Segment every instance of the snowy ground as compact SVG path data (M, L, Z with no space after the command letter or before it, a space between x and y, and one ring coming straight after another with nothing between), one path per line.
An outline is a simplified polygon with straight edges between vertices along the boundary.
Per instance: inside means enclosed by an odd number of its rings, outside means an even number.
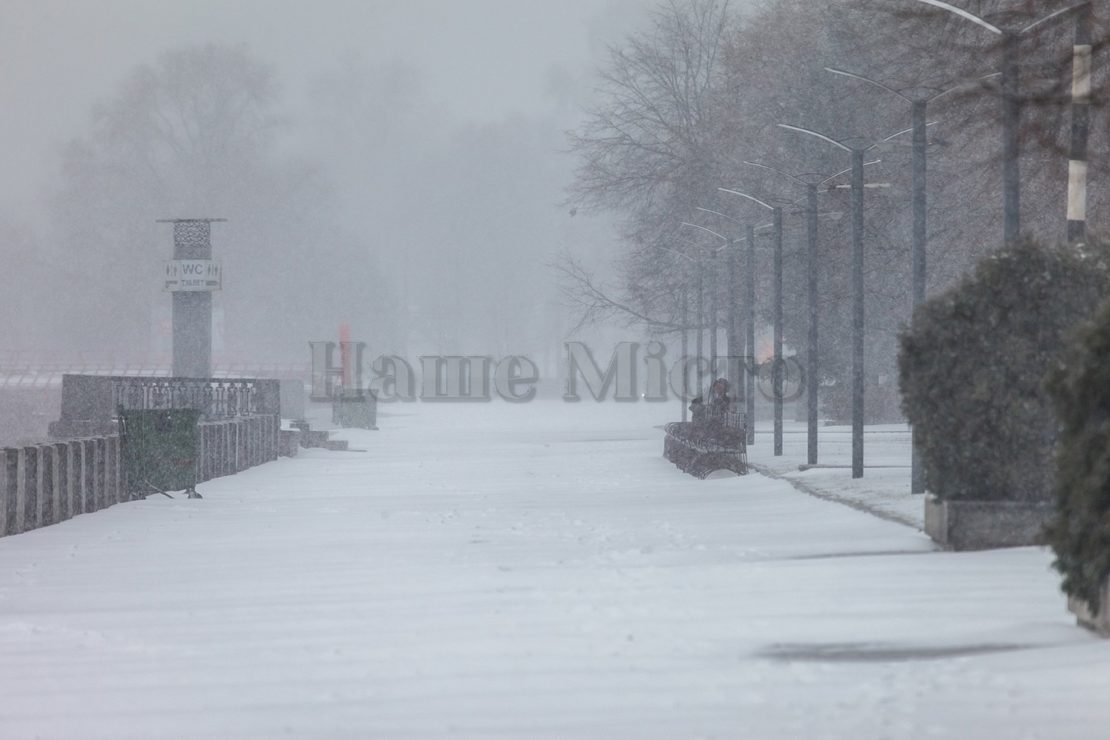
M521 405L409 405L386 408L379 432L346 432L357 452L313 451L202 486L203 501L154 497L0 541L0 738L498 737L541 738L1086 738L1106 736L1110 725L1110 646L1072 625L1047 553L1033 548L965 554L939 552L916 530L798 492L789 483L756 475L697 481L662 460L659 424L673 416L672 406L540 403Z

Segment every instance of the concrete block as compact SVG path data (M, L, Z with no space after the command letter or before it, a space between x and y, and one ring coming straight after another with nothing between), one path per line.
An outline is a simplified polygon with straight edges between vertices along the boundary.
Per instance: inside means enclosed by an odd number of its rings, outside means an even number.
M306 396L305 383L299 379L280 379L280 417L290 419L301 419L305 418Z
M928 493L925 500L925 533L947 550L977 550L1037 545L1043 528L1055 514L1055 506L1051 503L1038 503L994 501L945 500Z
M1104 637L1110 637L1110 588L1108 583L1104 583L1100 589L1098 603L1098 614L1092 614L1086 602L1071 596L1068 597L1068 609L1076 616L1077 624L1086 628Z
M279 455L287 457L293 457L297 455L297 450L300 446L301 442L301 434L300 430L292 429L294 430L280 430L279 433L281 441L279 447Z
M302 433L301 440L302 447L311 448L316 447L320 448L324 447L328 441L329 433L326 431L310 430Z
M62 394L61 419L67 421L107 421L114 416L112 378L104 376L65 374L62 379Z

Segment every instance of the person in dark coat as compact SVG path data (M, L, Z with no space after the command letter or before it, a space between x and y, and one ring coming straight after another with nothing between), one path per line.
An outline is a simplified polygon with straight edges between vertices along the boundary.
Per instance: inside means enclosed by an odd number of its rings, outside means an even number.
M703 401L701 395L693 399L689 405L689 409L692 413L691 420L694 424L699 424L705 421L707 412L707 408Z
M722 417L729 411L731 404L731 399L728 394L729 383L726 378L720 377L713 382L709 392L709 401L708 406L710 415L717 417Z

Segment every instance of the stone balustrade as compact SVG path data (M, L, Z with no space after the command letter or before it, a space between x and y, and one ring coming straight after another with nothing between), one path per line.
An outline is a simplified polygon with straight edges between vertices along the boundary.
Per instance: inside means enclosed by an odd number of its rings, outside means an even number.
M121 460L120 438L118 434L107 434L18 447L0 449L0 536L20 533L66 520L79 514L92 512L140 497L126 479ZM201 422L199 426L199 447L197 459L197 483L234 473L276 459L282 447L280 419L276 414L259 414Z

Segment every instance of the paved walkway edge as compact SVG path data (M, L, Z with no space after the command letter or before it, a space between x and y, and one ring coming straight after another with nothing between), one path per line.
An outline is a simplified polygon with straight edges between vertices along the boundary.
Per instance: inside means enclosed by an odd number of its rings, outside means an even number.
M754 471L766 477L785 481L791 485L797 490L813 497L840 504L891 522L912 528L918 531L925 531L916 522L905 518L897 514L878 509L856 500L816 489L802 482L778 473L758 463L749 462L748 466ZM922 506L924 506L924 497L922 497Z

